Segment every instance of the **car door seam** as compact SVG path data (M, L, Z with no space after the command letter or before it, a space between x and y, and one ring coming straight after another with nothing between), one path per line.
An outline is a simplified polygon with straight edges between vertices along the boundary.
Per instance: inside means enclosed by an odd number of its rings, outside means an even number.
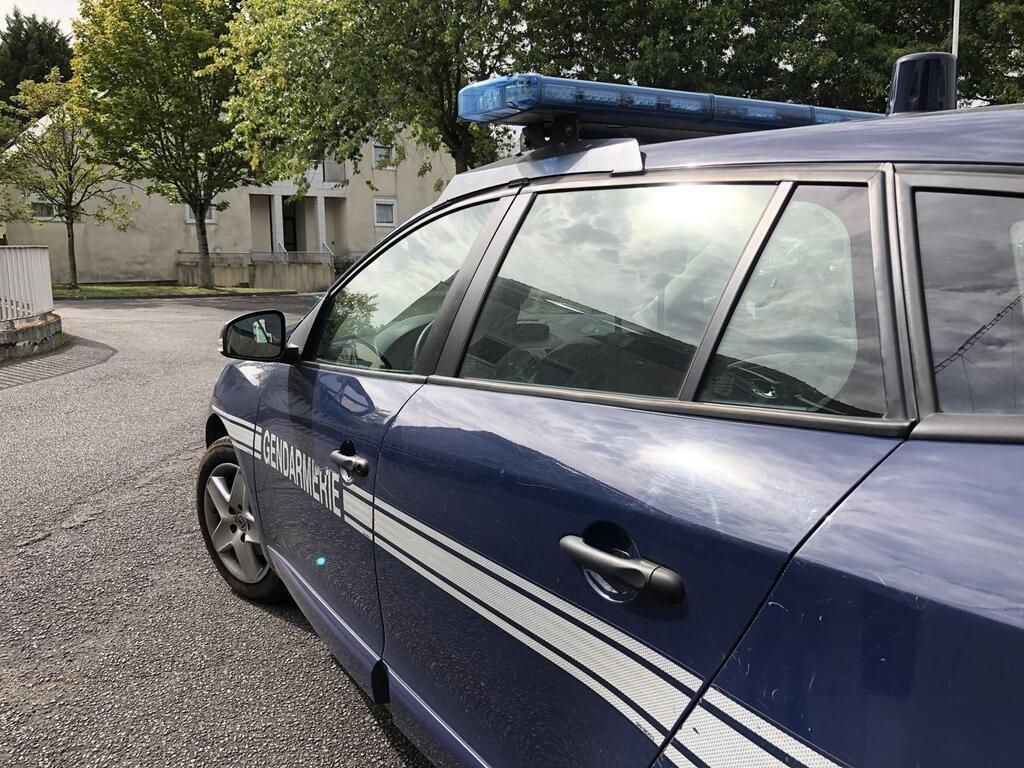
M707 676L691 701L684 709L672 729L668 737L646 768L654 768L664 752L672 746L681 728L707 695L715 680L738 648L758 617L800 550L841 505L897 450L907 442L901 439L881 456L846 492L842 494L827 512L813 524L793 548L769 586L757 607L715 669ZM816 751L823 752L815 746L808 745ZM766 719L763 715L756 713L759 718ZM786 732L785 728L775 725L779 729ZM829 759L839 762L836 758L829 756Z

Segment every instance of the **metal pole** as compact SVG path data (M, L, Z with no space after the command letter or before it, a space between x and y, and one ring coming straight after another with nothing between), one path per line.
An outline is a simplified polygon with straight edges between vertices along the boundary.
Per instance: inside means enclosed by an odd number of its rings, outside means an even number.
M952 43L952 53L955 57L958 56L960 17L960 0L954 0L953 5L953 20Z

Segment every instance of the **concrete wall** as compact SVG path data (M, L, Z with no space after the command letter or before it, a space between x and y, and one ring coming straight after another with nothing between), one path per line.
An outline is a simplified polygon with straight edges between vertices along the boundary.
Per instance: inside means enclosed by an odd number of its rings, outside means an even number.
M270 197L266 195L260 195L250 194L249 199L251 226L252 251L265 252L272 251L271 214Z
M136 226L123 233L111 224L101 224L89 219L74 225L79 280L86 282L149 280L174 280L179 251L198 251L194 224L187 224L184 206L170 203L162 197L126 189L127 196L139 206L129 212ZM223 252L250 251L252 242L247 193L243 190L234 190L222 197L230 203L228 210L214 212L214 221L208 223L208 235L211 249L220 248ZM66 228L61 221L35 221L31 222L11 222L7 224L8 243L46 245L50 248L51 274L55 284L68 281Z
M325 203L328 227L327 231L328 243L332 251L337 255L341 254L347 250L346 229L346 200L339 198L326 198Z
M358 176L350 163L347 169L349 178L348 191L345 202L346 236L344 248L336 249L337 254L346 251L363 254L395 228L375 225L374 202L376 198L397 200L396 224L399 224L435 201L440 193L433 188L436 180L445 185L454 174L454 161L444 152L429 153L414 144L404 143L406 159L394 169L377 169L372 166L372 145L368 145ZM422 177L416 173L426 160L430 161L431 171ZM366 183L367 179L373 184L373 190Z
M454 173L452 160L444 153L428 153L414 145L405 146L406 159L395 169L377 169L372 166L372 147L369 143L358 175L352 163L346 163L347 185L328 184L312 173L309 195L323 195L325 202L328 245L339 258L351 253L360 257L394 228L374 225L374 198L391 198L397 200L396 223L404 221L436 199L435 180L448 181ZM196 253L195 225L186 223L185 207L125 186L126 196L139 206L129 211L136 227L126 232L90 219L75 225L76 249L79 278L82 282L176 280L180 252ZM229 204L226 210L215 212L213 221L207 223L211 251L227 253L274 250L271 234L271 194L290 195L296 191L291 182L277 182L266 187L235 189L219 198ZM11 222L7 224L8 242L15 245L46 245L50 250L52 280L59 283L68 281L66 230L62 222L40 221L32 222ZM316 200L308 196L295 206L299 249L317 251L321 250L315 219ZM417 171L428 158L433 168L426 176L417 176Z
M304 292L322 291L328 288L334 280L335 274L332 267L320 264L307 264L264 262L258 262L251 264L214 264L212 268L214 285L224 287L232 287L244 285L256 288L268 288ZM176 281L181 285L199 285L198 265L183 262L176 267Z

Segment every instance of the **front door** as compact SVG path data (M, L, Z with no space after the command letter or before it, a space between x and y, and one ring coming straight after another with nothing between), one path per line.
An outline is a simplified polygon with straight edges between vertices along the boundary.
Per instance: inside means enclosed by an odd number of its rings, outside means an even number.
M286 251L293 252L298 250L297 221L297 202L294 200L285 200L282 205L282 245Z
M259 414L262 436L256 471L256 484L264 536L275 566L307 616L355 678L369 690L372 670L384 644L373 566L372 499L379 448L391 421L424 380L415 374L435 320L464 262L498 204L493 202L461 209L424 224L377 254L327 298L300 364L276 366L265 383Z
M388 637L384 657L395 680L458 736L456 761L494 766L648 766L701 689L722 665L798 543L848 491L895 447L897 439L834 431L842 424L878 425L886 415L866 187L799 187L784 209L790 186L701 184L550 192L536 195L478 314L457 378L436 377L412 396L385 437L378 473L375 532L380 600ZM726 765L710 738L679 758L681 765ZM692 359L709 359L694 403L680 403ZM706 329L729 319L717 351L707 354ZM753 271L760 232L774 231ZM790 419L802 427L763 423Z

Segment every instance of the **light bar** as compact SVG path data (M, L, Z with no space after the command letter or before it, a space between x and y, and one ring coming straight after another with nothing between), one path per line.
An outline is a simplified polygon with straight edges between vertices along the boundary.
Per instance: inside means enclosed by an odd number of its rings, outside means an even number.
M550 122L559 117L577 115L582 124L664 129L703 135L801 126L880 118L878 114L803 105L618 84L579 81L527 73L495 78L466 86L458 92L459 117L469 122L532 125Z

